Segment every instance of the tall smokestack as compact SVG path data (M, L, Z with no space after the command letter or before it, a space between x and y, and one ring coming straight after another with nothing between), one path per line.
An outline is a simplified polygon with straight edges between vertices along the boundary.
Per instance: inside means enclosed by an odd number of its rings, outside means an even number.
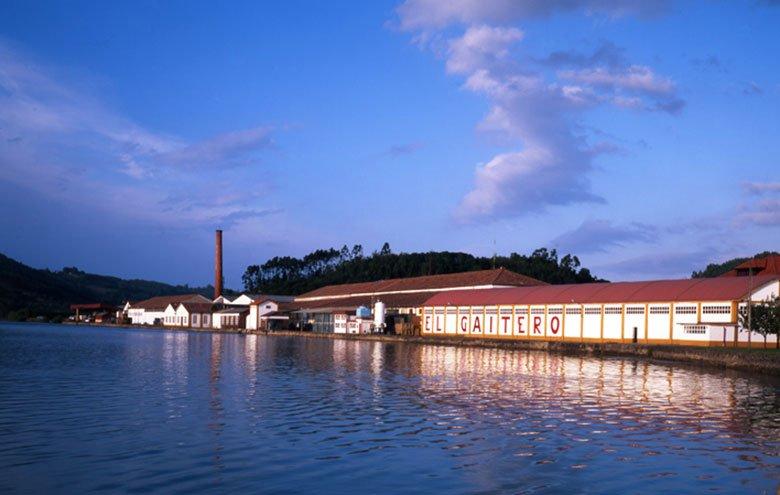
M218 298L222 295L223 289L222 260L222 230L216 230L215 241L216 242L215 249L215 272L214 295L214 299Z

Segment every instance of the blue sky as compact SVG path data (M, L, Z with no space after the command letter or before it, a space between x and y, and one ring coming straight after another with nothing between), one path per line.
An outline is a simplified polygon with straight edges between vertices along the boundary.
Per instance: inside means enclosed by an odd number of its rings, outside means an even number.
M615 280L683 277L711 262L780 247L780 66L778 62L780 9L776 1L681 1L398 0L369 2L234 2L227 6L206 2L4 2L0 19L0 214L0 252L37 267L75 266L93 272L200 285L212 281L213 229L224 228L227 286L238 287L245 266L278 255L302 255L316 248L361 243L368 252L388 241L395 251L457 250L482 255L529 251L544 246L575 254L598 275Z

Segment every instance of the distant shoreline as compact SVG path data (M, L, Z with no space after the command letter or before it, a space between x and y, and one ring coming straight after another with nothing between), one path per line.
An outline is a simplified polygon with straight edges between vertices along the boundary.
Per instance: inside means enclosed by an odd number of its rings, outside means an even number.
M362 341L395 342L466 347L493 348L511 350L529 350L553 352L566 355L582 355L602 357L636 357L653 361L676 362L718 368L724 368L771 376L780 376L780 349L704 347L660 345L605 343L586 343L489 339L479 338L411 336L401 335L316 333L295 331L247 331L231 329L225 329L104 324L91 324L64 322L65 325L127 329L251 335L281 336Z

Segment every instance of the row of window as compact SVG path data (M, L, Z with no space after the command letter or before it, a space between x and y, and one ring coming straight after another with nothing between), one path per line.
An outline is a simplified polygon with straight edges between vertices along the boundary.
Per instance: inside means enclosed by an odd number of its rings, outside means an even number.
M731 307L727 305L706 305L702 307L702 314L731 314ZM474 313L483 313L484 307L461 307L457 309L451 307L445 311L449 315L460 313L467 314L470 310ZM674 311L676 315L684 315L697 314L697 307L692 305L685 305L681 306L675 306ZM658 315L668 315L670 311L669 306L649 306L649 314ZM625 315L645 315L645 310L644 306L626 306ZM487 315L512 315L512 308L503 307L499 310L493 309L485 310ZM622 313L622 307L616 306L606 306L603 313L616 315ZM584 307L584 315L601 315L601 307ZM566 307L565 315L582 315L580 307ZM565 311L560 307L548 308L547 315L561 315ZM544 315L544 308L532 307L530 313L534 315ZM517 308L515 314L527 314L527 308ZM443 310L437 309L435 314L445 314ZM426 314L434 314L430 309L426 309Z
M702 314L731 314L731 307L727 305L712 305L710 306L702 306Z

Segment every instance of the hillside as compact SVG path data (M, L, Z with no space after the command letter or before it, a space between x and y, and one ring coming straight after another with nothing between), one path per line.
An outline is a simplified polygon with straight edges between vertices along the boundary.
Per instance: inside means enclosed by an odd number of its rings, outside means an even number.
M751 259L750 257L746 257L742 258L734 258L721 263L708 264L705 269L698 271L694 271L692 274L692 278L708 278L717 277L725 273L730 271L740 264ZM757 259L778 253L774 251L766 251L754 255L752 258Z
M18 320L36 316L55 317L69 313L69 304L99 302L120 304L128 300L140 300L160 295L190 293L197 292L209 297L214 293L211 287L193 288L143 280L125 280L117 277L89 274L72 267L57 271L32 268L8 257L0 254L0 319Z
M513 253L507 256L479 257L470 254L453 252L393 253L386 242L382 249L365 256L361 245L350 247L345 246L340 249L318 249L301 258L287 257L274 257L263 264L248 266L242 278L246 291L276 294L300 294L327 285L427 275L444 274L501 267L553 284L597 282L601 280L593 276L587 268L582 268L577 257L568 254L560 258L555 250L538 249L529 255Z

